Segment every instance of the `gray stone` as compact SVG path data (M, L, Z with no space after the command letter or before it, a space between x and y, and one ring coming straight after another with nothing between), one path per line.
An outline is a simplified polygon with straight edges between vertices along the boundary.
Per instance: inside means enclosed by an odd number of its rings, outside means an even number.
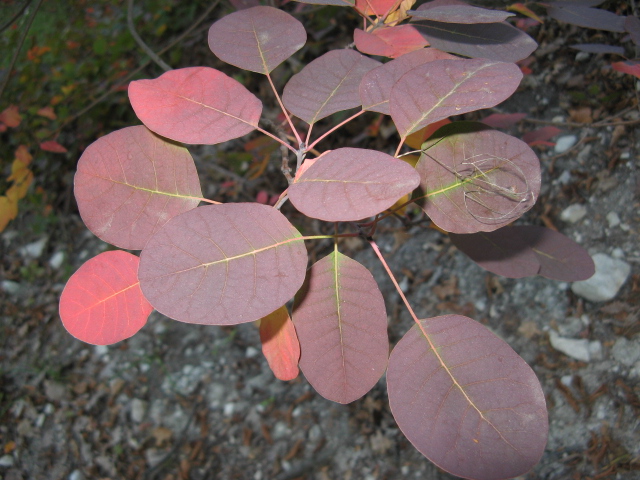
M599 341L590 341L586 339L576 339L561 337L555 331L551 331L549 336L552 347L568 356L569 356L580 361L587 362L601 357L602 346Z
M14 463L14 458L10 455L3 455L0 459L0 467L12 467Z
M56 270L59 269L62 265L66 257L65 252L61 251L58 251L53 254L49 260L49 264L52 268Z
M555 145L554 149L555 153L563 153L565 152L575 145L577 141L577 137L574 135L567 135L558 138Z
M602 302L614 299L619 290L629 276L631 269L627 263L619 259L614 259L605 254L599 253L592 256L595 264L595 273L591 278L584 281L574 282L571 288L574 293L592 302Z
M143 421L147 412L148 407L148 403L146 401L139 399L135 398L131 401L131 405L130 416L132 421L139 423Z
M81 471L76 469L69 474L68 480L85 480L85 476L84 475Z
M48 239L46 236L36 241L26 245L19 249L21 255L26 258L39 258L42 254L46 246Z
M623 337L620 337L613 346L611 352L614 359L618 362L628 367L631 367L638 362L640 362L640 342L636 341L630 341Z
M606 219L608 223L610 228L614 228L620 225L621 221L617 213L615 212L609 212L606 217Z
M560 217L562 221L568 222L573 224L576 223L586 216L587 212L587 208L581 204L573 204L568 207L561 212Z

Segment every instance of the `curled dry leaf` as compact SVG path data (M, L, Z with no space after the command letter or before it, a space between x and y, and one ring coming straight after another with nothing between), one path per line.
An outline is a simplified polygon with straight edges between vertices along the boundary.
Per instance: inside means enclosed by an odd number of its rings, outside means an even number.
M285 381L294 380L298 375L299 371L298 364L300 357L300 345L293 322L290 317L286 306L282 306L260 320L259 330L263 353L276 378Z

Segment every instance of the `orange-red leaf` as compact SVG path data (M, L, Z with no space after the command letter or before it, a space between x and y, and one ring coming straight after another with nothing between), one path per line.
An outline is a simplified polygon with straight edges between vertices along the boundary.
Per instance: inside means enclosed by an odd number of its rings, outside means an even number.
M63 146L57 142L52 140L49 141L41 142L40 147L41 149L47 151L55 153L66 153L68 150Z
M153 308L142 294L137 275L139 260L138 256L122 251L109 251L100 254L86 262L69 280L61 296L59 311L64 326L71 335L84 342L96 345L109 345L133 336L144 326Z
M542 19L531 10L522 3L515 3L505 8L509 11L514 11L522 14L540 23L544 23Z
M21 122L22 118L19 112L18 107L14 105L11 105L0 113L0 119L7 127L14 128L18 126Z
M423 36L411 25L398 25L400 26L386 27L377 29L372 32L368 32L358 29L354 30L354 38L356 46L361 52L373 55L377 55L395 58L410 52L421 49L429 45Z
M396 4L397 0L357 0L355 5L356 9L366 15L373 15L382 17L388 13Z
M624 73L633 75L640 79L640 61L636 60L632 60L630 61L626 61L616 62L612 63L612 68L617 71Z
M15 158L19 160L26 166L28 166L31 162L33 158L32 156L25 145L19 145L15 152Z
M37 113L39 115L47 118L53 120L57 119L57 117L52 107L48 106L38 110Z
M274 375L279 379L285 381L292 380L297 377L299 372L298 363L300 356L300 346L293 322L290 317L286 306L282 306L270 314L262 318L260 322L260 336L262 344L262 350Z

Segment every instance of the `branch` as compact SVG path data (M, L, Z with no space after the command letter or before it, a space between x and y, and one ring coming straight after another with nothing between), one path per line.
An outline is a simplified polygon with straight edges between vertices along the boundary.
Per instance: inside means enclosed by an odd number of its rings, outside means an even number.
M18 43L18 45L16 49L8 67L6 75L0 87L0 99L4 91L9 80L12 71L14 67L21 49L24 44L27 34L43 1L44 0L38 0L38 1L33 10L30 14Z
M22 5L12 17L0 27L0 33L4 32L4 31L12 25L23 13L27 7L31 2L31 0L26 0Z
M133 21L133 0L127 0L127 22L129 30L136 42L147 55L159 66L164 70L169 71L173 69L166 63L144 42L135 29Z

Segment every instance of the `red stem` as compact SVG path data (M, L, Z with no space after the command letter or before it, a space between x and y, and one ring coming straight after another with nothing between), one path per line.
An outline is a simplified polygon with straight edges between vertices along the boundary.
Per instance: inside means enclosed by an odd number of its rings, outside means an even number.
M318 143L336 130L357 117L366 112L366 110L361 110L355 114L338 124L322 135L307 147L307 151L311 149Z
M302 141L288 113L282 102L282 101L274 85L271 77L269 73L267 73L266 76L268 80L276 98L294 135L298 143L299 148L302 143Z

